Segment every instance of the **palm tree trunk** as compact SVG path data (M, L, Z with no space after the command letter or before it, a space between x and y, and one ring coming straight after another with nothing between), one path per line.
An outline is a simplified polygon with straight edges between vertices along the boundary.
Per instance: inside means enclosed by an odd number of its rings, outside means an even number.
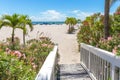
M13 27L12 34L12 42L14 45L14 33L15 29Z
M69 25L68 33L70 33L71 25Z
M15 29L13 27L12 34L12 41L11 39L12 44L12 48L14 51L15 47L14 38L14 33Z
M105 7L104 20L104 37L106 40L109 36L109 14L110 4L110 0L105 0Z
M25 48L25 35L23 31L23 42Z

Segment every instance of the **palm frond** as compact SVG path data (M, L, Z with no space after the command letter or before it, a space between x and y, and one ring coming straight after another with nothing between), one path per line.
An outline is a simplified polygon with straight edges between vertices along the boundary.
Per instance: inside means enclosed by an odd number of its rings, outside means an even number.
M32 22L29 18L27 21L27 25L29 25L31 32L33 29L33 27Z
M12 21L12 17L9 15L3 15L2 18L3 21L6 22L11 22Z
M7 26L12 27L12 24L9 22L5 21L1 23L3 24L0 26L4 26L9 27Z
M110 0L110 6L111 6L118 0Z
M33 29L32 22L27 15L21 15L19 19L20 25L21 28L22 26L23 33L25 29L27 32L26 28L27 30L26 26L27 24L32 32Z
M13 14L12 16L10 15L3 15L2 18L3 24L4 22L3 26L7 26L14 27L18 24L19 16L18 14Z

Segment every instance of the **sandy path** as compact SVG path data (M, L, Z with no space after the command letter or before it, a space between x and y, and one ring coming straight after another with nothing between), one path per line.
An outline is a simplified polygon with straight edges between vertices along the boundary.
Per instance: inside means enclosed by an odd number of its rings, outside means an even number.
M80 57L78 50L78 45L76 39L76 34L70 34L62 33L65 35L61 36L61 40L58 41L59 47L60 61L59 63L62 64L73 64L81 62L80 61L79 55Z
M53 42L58 44L59 49L60 59L59 63L62 64L72 64L79 63L80 61L79 55L78 48L77 49L78 45L76 39L76 34L68 34L66 33L68 28L66 25L36 25L35 27L34 25L34 30L32 32L28 32L28 36L26 36L26 40L28 40L34 38L38 38L38 33L44 32L45 37L46 36L49 36ZM0 31L0 40L2 40L6 38L6 37L10 37L11 35L11 28L5 27L3 27ZM19 37L22 43L22 31L18 29L16 29L15 36Z

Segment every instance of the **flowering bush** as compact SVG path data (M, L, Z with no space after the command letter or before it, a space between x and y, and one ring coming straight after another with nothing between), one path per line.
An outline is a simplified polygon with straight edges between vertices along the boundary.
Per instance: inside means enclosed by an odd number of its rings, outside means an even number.
M110 27L111 25L110 30L110 35L112 35L107 38L109 39L104 39L103 36L104 31L102 30L104 30L103 21L104 17L98 13L99 14L95 14L86 18L82 23L82 25L79 32L78 31L77 38L79 43L83 42L84 43L89 44L96 47L109 51L113 53L118 56L120 56L120 29L119 27L120 23L119 25L120 19L119 20L120 16L120 15L116 14L114 16L110 16L110 23L111 21Z
M19 50L21 46L20 45L20 39L17 37L15 37L14 40L15 40L14 44L14 48L13 45L11 41L11 38L7 38L6 41L7 42L0 42L0 48L4 50L7 48L11 49L12 50Z
M116 35L112 37L108 37L108 39L104 39L102 38L98 43L98 47L105 50L112 52L115 54L117 54L117 50L118 51L120 47L119 42L120 44L120 36L118 35Z
M44 61L49 53L53 48L54 44L52 43L48 37L44 37L44 39L40 37L39 39L34 39L27 41L27 43L25 47L24 47L21 45L20 44L19 38L15 38L15 44L14 49L12 48L10 44L11 44L11 41L9 41L10 38L7 39L6 42L3 43L2 41L0 44L0 80L34 80L36 75L38 72Z
M97 44L99 40L99 39L103 37L103 16L101 14L97 13L98 14L95 14L91 16L86 18L82 23L82 25L79 32L78 31L77 38L79 43L84 42L84 43L94 45L94 46L97 45Z
M118 49L116 55L119 56L120 56L120 49Z
M6 52L0 51L0 80L24 80L28 79L29 80L33 80L36 75L36 74L35 70L33 70L31 65L29 65L25 64L24 60L21 60L19 59L14 55L7 54Z

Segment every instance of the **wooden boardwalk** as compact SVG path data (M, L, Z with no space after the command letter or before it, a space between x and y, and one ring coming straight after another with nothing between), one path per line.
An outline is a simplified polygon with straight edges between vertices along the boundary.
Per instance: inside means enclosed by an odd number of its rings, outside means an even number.
M90 77L80 64L60 64L59 67L58 75L57 80L91 80L91 78Z

